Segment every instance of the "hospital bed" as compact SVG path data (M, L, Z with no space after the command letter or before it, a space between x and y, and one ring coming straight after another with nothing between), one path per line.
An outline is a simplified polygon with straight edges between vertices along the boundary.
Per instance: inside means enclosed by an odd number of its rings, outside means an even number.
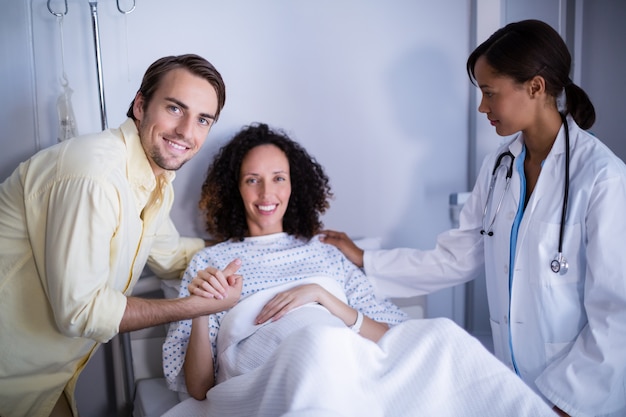
M162 347L167 331L167 324L128 333L124 339L125 375L131 381L127 384L134 417L145 417L160 416L181 402L179 394L168 389L162 370ZM502 374L501 364L495 358L493 366L480 365L481 372L494 371L494 378L486 378L483 382L470 381L472 387L476 386L487 385L486 390L482 391L489 406L511 407L518 411L518 407L534 406L536 399L532 393L528 392L523 383L504 398L499 389L492 389L494 384L500 387L504 382L508 385L520 382L514 377L512 382L508 371ZM163 297L168 298L177 297L179 280L161 280L151 274L141 277L132 294L144 297ZM424 296L405 299L392 299L395 303L408 313L411 318L421 318L425 316L426 298ZM450 196L450 219L453 227L457 227L460 210L470 193L459 193ZM355 239L355 243L365 249L376 249L381 247L381 239ZM476 355L486 361L484 353L478 350ZM496 392L498 398L490 398L490 390ZM472 393L468 403L472 404L476 402ZM523 415L545 415L534 411ZM240 393L242 402L248 398L245 393ZM552 414L550 409L545 409L546 415ZM439 371L431 377L439 376ZM186 402L176 407L184 406ZM462 402L459 407L465 407ZM420 368L420 373L425 371ZM478 399L483 398L479 394ZM456 344L445 344L452 346Z
M162 369L162 345L167 332L168 325L161 325L131 332L121 339L124 351L123 372L127 380L129 400L131 404L133 417L158 417L180 401L178 393L168 390ZM133 295L142 297L161 298L176 298L178 293L179 280L162 280L152 274L145 274L139 280L133 291ZM415 298L392 300L413 318L423 318L425 307L425 297L413 297ZM381 240L377 238L355 239L359 246L365 249L375 249L380 247Z
M131 380L129 389L133 417L158 417L180 401L177 393L168 389L162 370L162 345L167 332L167 325L161 325L130 332L124 343L126 347L125 364L125 373ZM178 280L162 280L152 275L146 275L139 280L133 291L133 295L137 296L159 298L170 297L176 297L178 292Z
M209 391L209 401L202 402L191 399L181 402L177 394L167 389L161 369L161 346L164 340L166 325L130 333L128 338L131 355L129 364L133 379L133 416L138 417L199 415L233 416L252 415L258 410L262 415L278 415L291 409L321 411L319 400L323 398L323 409L349 409L349 415L370 415L370 411L380 408L375 414L407 417L415 415L452 415L481 416L487 415L552 416L554 412L520 379L493 356L475 339L450 320L441 318L429 320L409 320L391 329L377 347L348 331L331 326L323 326L298 332L298 337L286 339L280 354L272 356L268 365L257 368L261 372L249 372L222 382ZM166 296L168 292L174 293L176 281L160 281L155 277L143 277L135 293ZM328 355L324 347L344 346ZM331 383L320 386L318 381L326 378ZM342 391L338 386L352 388ZM365 361L374 366L362 366Z

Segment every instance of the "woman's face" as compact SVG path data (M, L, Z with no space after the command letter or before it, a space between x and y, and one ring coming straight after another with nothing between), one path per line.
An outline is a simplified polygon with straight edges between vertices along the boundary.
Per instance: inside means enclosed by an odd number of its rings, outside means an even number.
M289 162L284 152L274 145L266 144L251 149L244 158L241 166L239 188L245 209L247 222L250 236L258 236L276 233L283 231L283 218L286 211L291 193Z
M486 114L491 124L499 135L506 136L525 130L530 126L536 114L535 109L536 100L532 100L532 92L530 83L518 84L513 78L499 74L488 64L487 59L483 56L476 61L474 73L477 84L482 93L482 98L478 108L479 112Z

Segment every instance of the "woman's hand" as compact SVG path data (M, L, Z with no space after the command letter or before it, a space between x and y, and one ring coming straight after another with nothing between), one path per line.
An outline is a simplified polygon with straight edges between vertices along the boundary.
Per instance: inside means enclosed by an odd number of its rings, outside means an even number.
M225 299L228 295L229 289L233 287L237 279L243 279L240 275L235 274L241 265L241 259L235 259L222 271L212 267L199 271L197 275L191 282L188 287L190 294L196 295L206 298Z
M336 247L353 263L359 267L363 267L363 255L364 251L357 246L345 233L331 230L325 230L321 232L324 236L319 239L323 242L330 244Z
M351 307L340 300L322 287L316 284L305 284L278 294L267 303L257 317L255 323L260 324L265 322L270 319L274 321L279 319L292 310L307 303L316 302L323 306L332 314L342 320L347 327L353 326L357 318L357 312ZM360 332L361 336L376 342L382 337L389 328L388 324L377 322L365 316Z
M273 297L263 308L257 317L255 323L260 324L265 322L270 319L274 321L279 319L297 307L313 302L318 302L320 298L320 294L325 291L322 287L316 284L305 284L280 293Z

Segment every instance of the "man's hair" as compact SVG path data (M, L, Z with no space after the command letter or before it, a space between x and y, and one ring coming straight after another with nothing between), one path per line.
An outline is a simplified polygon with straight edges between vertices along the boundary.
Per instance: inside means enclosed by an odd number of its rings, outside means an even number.
M195 54L186 54L184 55L163 57L151 64L144 75L139 91L144 98L144 109L147 107L165 75L174 69L183 68L189 71L193 74L203 78L209 82L214 88L216 92L218 100L218 107L215 116L215 122L219 117L219 115L225 103L225 85L220 73L216 70L214 66L205 59ZM133 99L127 112L127 116L136 121L133 110L135 99Z

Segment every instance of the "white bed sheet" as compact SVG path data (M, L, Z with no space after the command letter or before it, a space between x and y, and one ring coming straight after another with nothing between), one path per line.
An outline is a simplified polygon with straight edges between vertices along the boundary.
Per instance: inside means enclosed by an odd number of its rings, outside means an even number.
M356 334L344 326L310 325L294 332L283 341L265 364L248 373L231 378L208 391L205 401L187 399L167 412L163 417L194 416L238 417L313 416L317 417L344 416L392 417L439 416L481 416L554 416L552 410L514 374L494 357L475 339L449 319L410 320L393 328L376 344Z
M380 416L405 417L426 416L449 417L555 416L550 407L494 356L476 339L452 321L446 318L410 320L393 328L376 344L329 319L321 325L308 325L296 330L298 318L283 321L292 333L283 340L262 366L218 384L208 392L206 401L186 399L165 413L163 417L273 417L277 416L292 417L375 417ZM380 247L380 239L358 240L362 247ZM240 309L240 319L231 318L225 322L240 323L251 310ZM229 337L237 333L250 336L249 329L236 328ZM259 308L248 302L247 306L257 313ZM237 366L237 360L231 359L229 366Z

